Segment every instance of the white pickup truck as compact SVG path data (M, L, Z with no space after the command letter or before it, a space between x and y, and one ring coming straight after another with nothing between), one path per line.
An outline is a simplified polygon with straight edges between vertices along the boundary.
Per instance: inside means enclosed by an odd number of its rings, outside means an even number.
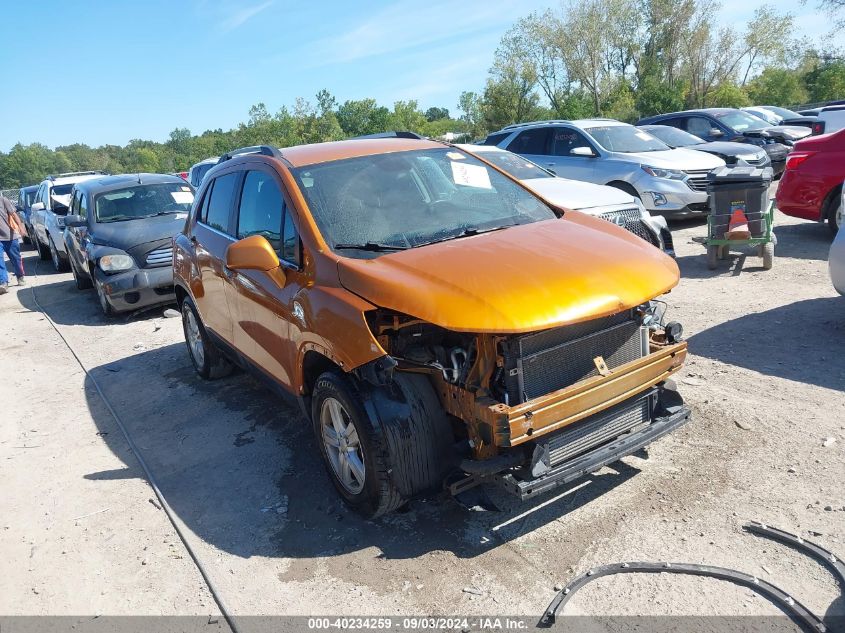
M35 196L30 213L30 222L32 229L31 239L42 260L51 259L54 267L57 271L68 270L68 260L63 237L64 225L64 216L67 215L70 196L74 184L105 175L103 171L86 171L51 175L41 182Z

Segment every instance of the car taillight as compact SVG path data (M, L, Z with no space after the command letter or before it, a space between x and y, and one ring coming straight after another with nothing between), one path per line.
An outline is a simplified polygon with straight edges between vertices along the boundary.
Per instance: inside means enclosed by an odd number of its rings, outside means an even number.
M819 121L813 123L811 127L812 133L814 135L819 135L824 133L825 127L825 121Z
M804 162L816 152L797 152L793 151L788 154L785 169L796 169Z

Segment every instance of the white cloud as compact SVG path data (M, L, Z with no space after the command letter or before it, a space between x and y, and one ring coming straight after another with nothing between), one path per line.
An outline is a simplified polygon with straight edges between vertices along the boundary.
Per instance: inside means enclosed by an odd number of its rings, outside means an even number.
M465 0L457 12L454 2L435 0L429 3L407 0L400 0L366 18L334 36L327 37L315 43L314 56L318 65L349 62L369 57L392 53L457 37L466 36L496 27L507 28L519 17L531 11L530 7L519 3L505 4L475 0Z
M226 16L219 24L220 29L224 32L228 32L237 28L245 23L253 17L273 4L273 0L268 0L260 4L252 6L240 8Z

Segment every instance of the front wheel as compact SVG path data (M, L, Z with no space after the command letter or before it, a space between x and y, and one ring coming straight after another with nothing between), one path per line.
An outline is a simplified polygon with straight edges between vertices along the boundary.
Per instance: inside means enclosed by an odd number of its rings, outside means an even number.
M52 237L49 237L49 251L53 266L56 272L62 272L66 270L67 266L66 262L62 258L56 247Z
M49 248L45 247L41 242L35 234L33 238L36 249L38 253L39 259L43 261L50 259L51 255Z
M713 245L709 245L707 248L707 263L708 269L713 270L717 268L719 259L720 247Z
M99 281L95 279L94 284L97 294L99 303L104 316L111 317L115 315L116 313L114 309L108 301L106 293L103 284Z
M82 273L77 271L77 267L74 263L72 258L69 258L70 266L76 287L79 291L89 289L92 287L92 282L90 278Z
M834 235L836 235L839 229L845 222L845 209L842 200L842 196L840 195L835 203L836 206L830 210L828 218L828 224L829 228Z
M773 266L774 260L775 245L771 242L768 242L764 244L763 243L762 248L763 268L766 270L771 270Z
M447 473L455 467L453 450L454 440L449 419L442 407L428 377L424 375L396 372L388 385L367 389L368 407L364 407L362 394L350 378L337 371L323 373L317 380L312 393L312 423L319 448L334 486L347 503L364 516L371 518L394 511L415 495L441 488Z

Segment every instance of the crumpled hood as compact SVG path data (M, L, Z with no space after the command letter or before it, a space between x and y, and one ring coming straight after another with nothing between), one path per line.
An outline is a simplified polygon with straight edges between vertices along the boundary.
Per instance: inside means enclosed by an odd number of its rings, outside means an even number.
M768 137L776 139L780 139L793 142L804 138L811 135L812 132L810 128L801 126L787 126L781 125L779 126L772 126L760 131L748 132L743 133L745 136L758 137Z
M117 222L99 223L94 226L91 235L94 244L109 246L123 250L127 252L140 245L171 238L181 231L185 227L186 213L179 213L147 218Z
M554 204L576 210L585 210L596 207L614 206L627 204L634 205L635 203L633 196L613 187L584 182L556 177L558 178L548 178L528 179L521 181L524 185Z
M374 304L456 331L506 333L526 332L588 320L637 306L667 291L677 284L680 272L673 259L638 237L605 221L574 211L559 219L549 220L366 259L341 258L338 263L339 279L345 288Z
M617 155L629 157L633 160L639 160L641 164L665 169L690 170L709 170L724 166L725 162L717 156L703 152L682 148L650 152L628 153Z

